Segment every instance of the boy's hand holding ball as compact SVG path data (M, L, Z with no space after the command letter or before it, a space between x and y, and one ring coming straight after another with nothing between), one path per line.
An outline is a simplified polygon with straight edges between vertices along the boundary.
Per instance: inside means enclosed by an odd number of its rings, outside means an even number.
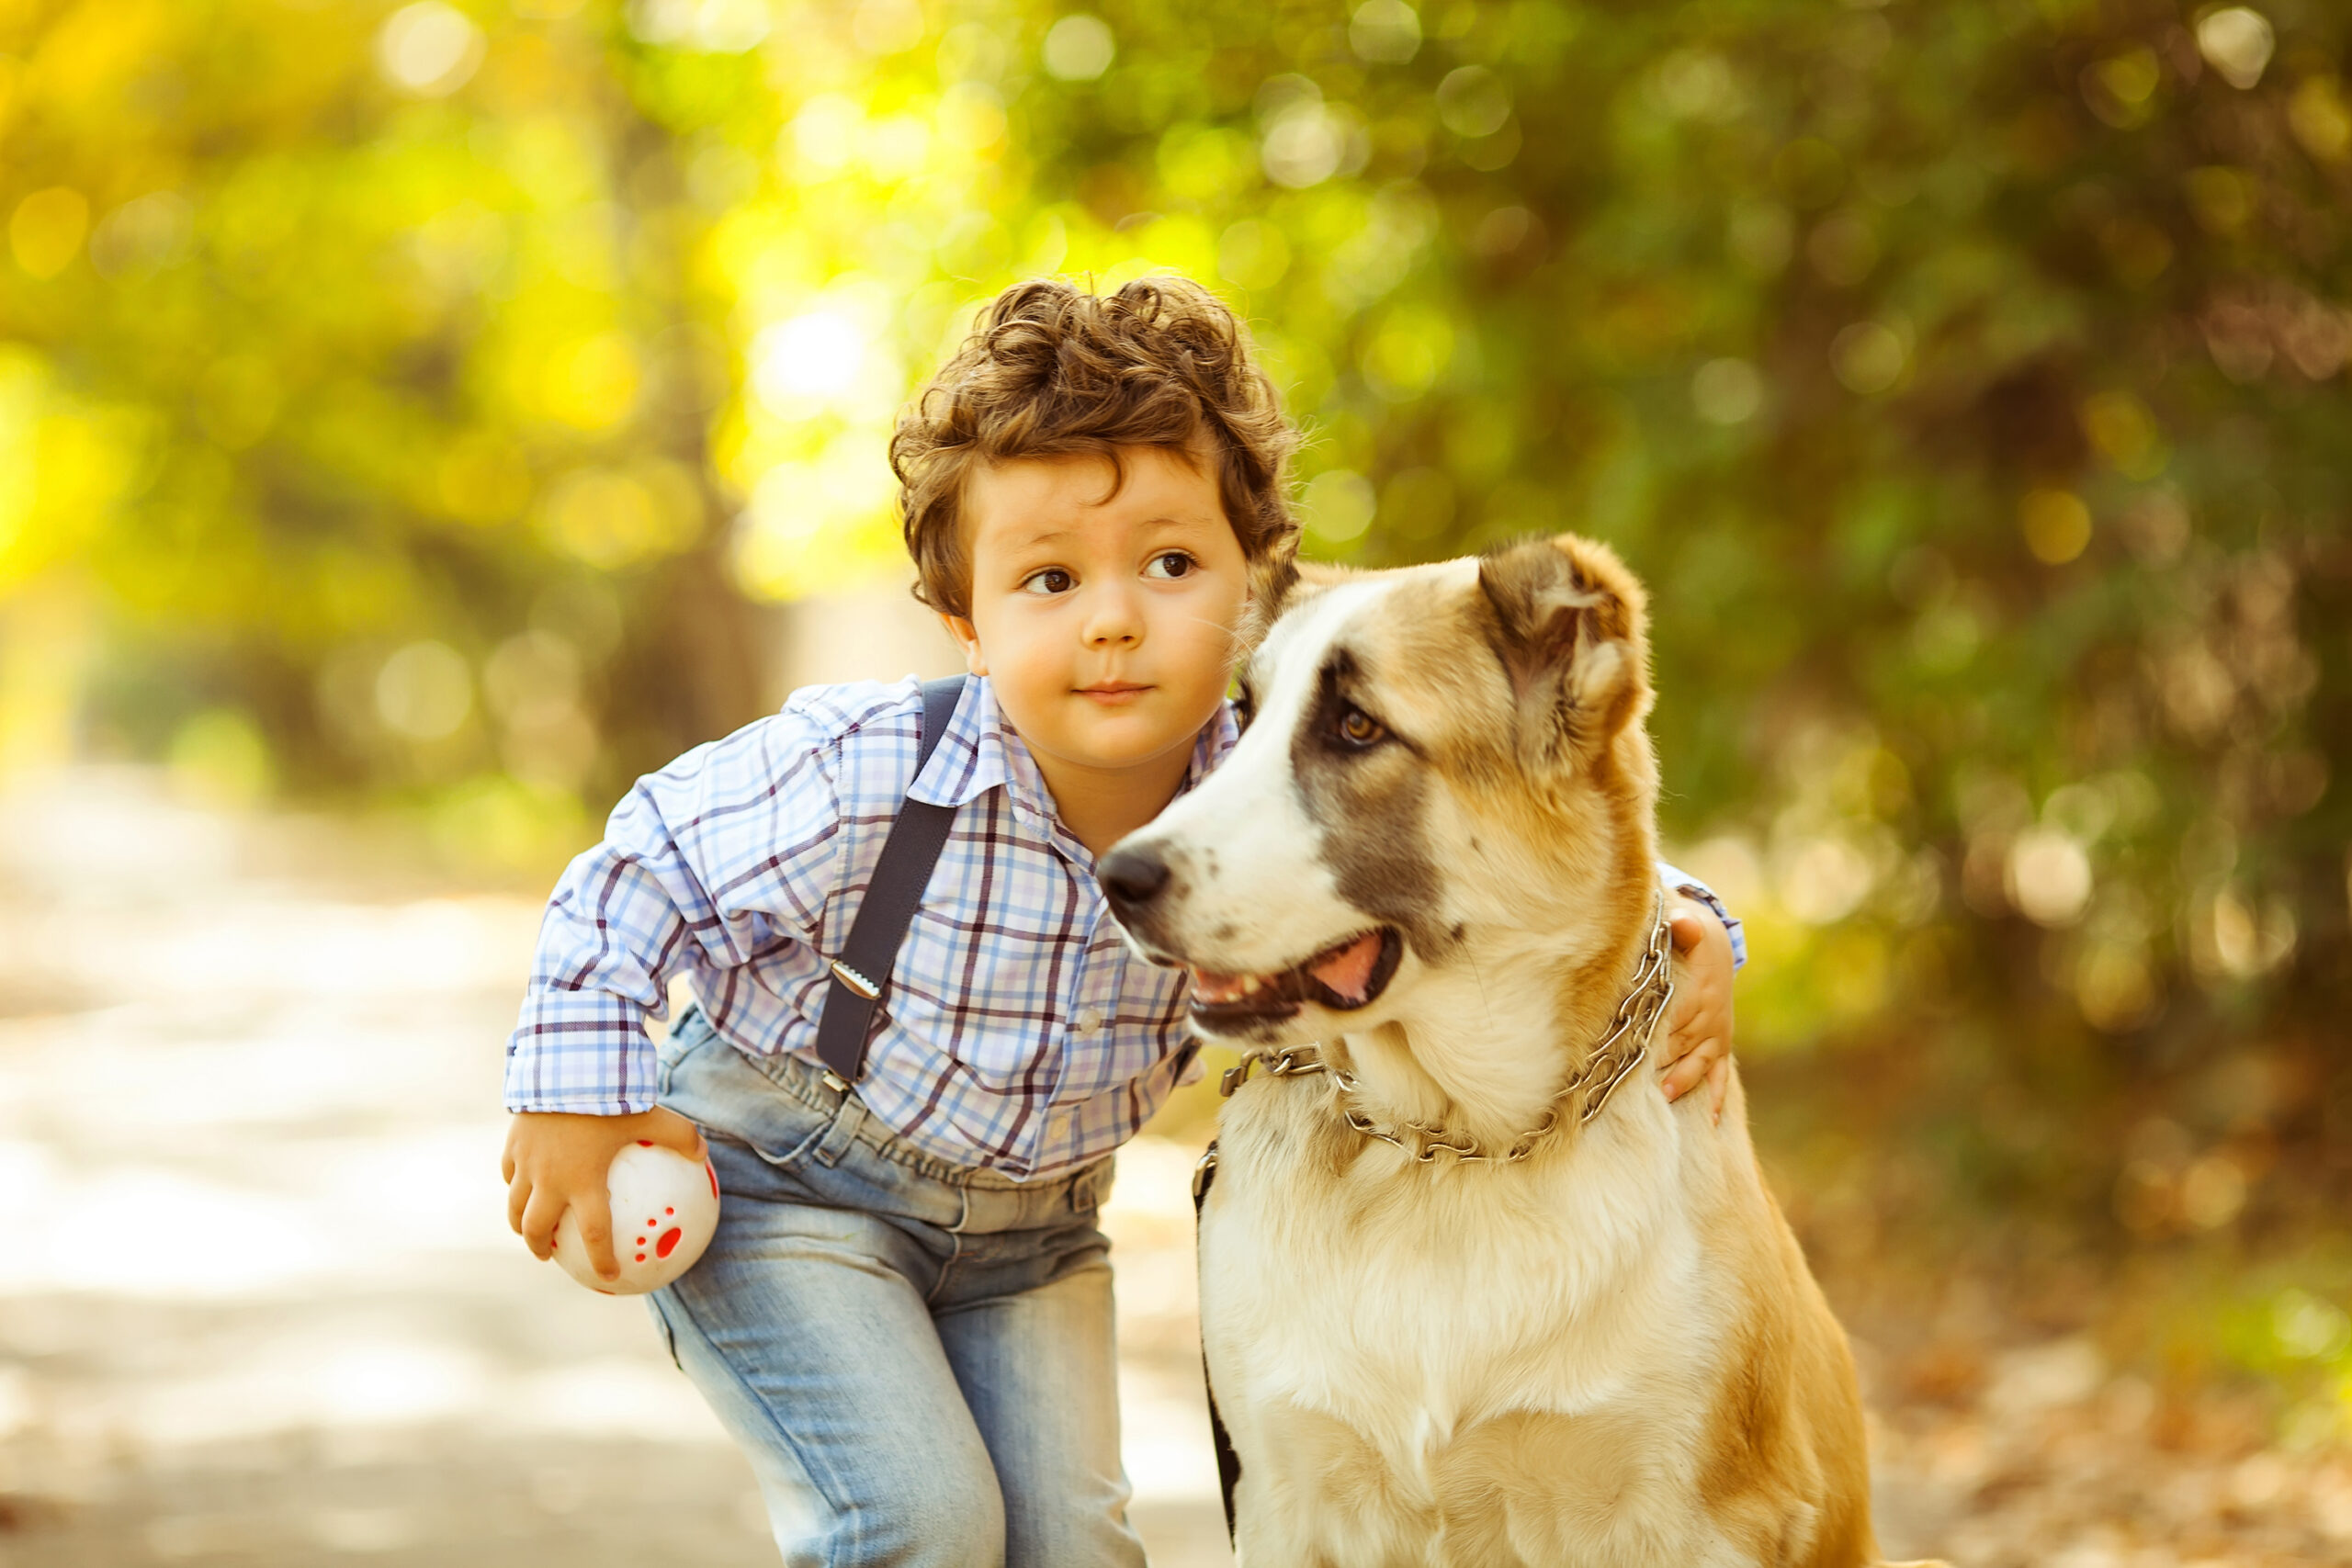
M538 1258L555 1257L582 1283L608 1293L639 1293L683 1272L707 1244L717 1219L718 1193L699 1128L673 1111L660 1108L626 1116L524 1112L514 1115L501 1168L508 1183L509 1223ZM629 1227L627 1269L615 1245L615 1218ZM636 1206L616 1217L610 1205L616 1197ZM646 1228L648 1214L662 1223L658 1229ZM648 1237L643 1247L634 1244L640 1231Z

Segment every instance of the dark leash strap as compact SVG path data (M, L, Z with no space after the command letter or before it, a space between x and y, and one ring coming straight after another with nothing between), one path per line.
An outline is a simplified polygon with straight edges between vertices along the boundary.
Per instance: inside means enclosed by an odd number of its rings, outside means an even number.
M1235 1491L1242 1467L1219 1412L1208 1373L1206 1349L1204 1342L1203 1358L1204 1381L1229 1545L1235 1539ZM1218 1162L1217 1142L1212 1140L1196 1168L1192 1186L1196 1219L1196 1238L1199 1219L1214 1180Z
M815 1050L827 1067L846 1087L859 1081L877 1003L890 979L896 958L956 816L956 808L904 798L840 954L831 964L831 977L820 1015ZM964 676L923 682L918 753L913 777L920 776L953 716L967 682Z

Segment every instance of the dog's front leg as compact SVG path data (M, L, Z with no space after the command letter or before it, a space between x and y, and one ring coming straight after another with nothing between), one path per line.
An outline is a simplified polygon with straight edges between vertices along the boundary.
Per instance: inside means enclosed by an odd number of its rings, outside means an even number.
M1251 1568L1424 1568L1437 1520L1426 1500L1410 1497L1375 1445L1352 1427L1327 1414L1284 1404L1249 1412L1235 1427L1243 1472L1236 1492L1237 1562Z

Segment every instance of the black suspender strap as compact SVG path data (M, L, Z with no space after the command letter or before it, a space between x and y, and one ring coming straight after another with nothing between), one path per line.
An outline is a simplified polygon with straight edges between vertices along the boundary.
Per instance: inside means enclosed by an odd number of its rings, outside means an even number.
M953 824L956 809L906 798L901 804L840 955L831 964L831 978L820 1018L815 1050L827 1067L847 1086L860 1079L876 1007L891 976L896 958ZM956 710L967 678L958 675L922 683L921 731L914 776L919 777Z

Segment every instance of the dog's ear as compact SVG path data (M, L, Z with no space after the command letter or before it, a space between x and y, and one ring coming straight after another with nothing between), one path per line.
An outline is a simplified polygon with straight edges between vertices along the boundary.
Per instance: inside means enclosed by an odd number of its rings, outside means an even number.
M1252 564L1250 570L1250 597L1237 629L1237 641L1245 653L1256 648L1277 620L1295 604L1357 574L1353 570L1331 564L1298 561L1293 554L1286 553Z
M1572 765L1593 757L1646 709L1650 698L1641 585L1605 546L1566 534L1555 539L1528 542L1482 558L1478 582L1493 619L1493 643L1516 696L1520 753L1533 767Z

